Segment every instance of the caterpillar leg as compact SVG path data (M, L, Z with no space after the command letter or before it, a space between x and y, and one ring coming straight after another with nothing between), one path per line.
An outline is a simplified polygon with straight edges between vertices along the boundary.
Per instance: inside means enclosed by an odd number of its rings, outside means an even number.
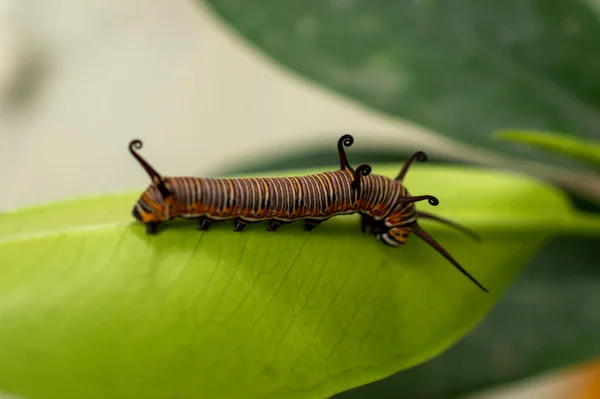
M234 226L233 230L237 232L239 232L243 230L246 226L247 224L248 223L240 219L235 219L234 222Z
M372 229L375 224L376 224L374 219L371 216L367 215L361 214L361 232L366 232L367 228Z
M268 231L275 231L280 227L287 223L273 219L269 221L268 220L268 225L266 229Z
M197 230L202 231L207 231L214 222L214 221L211 220L207 218L200 218L199 217L198 222Z
M146 224L146 233L150 235L156 234L157 230L158 227L160 223L158 222L149 222L147 223Z
M305 221L305 225L304 229L307 231L311 231L316 227L321 224L324 220L306 219Z

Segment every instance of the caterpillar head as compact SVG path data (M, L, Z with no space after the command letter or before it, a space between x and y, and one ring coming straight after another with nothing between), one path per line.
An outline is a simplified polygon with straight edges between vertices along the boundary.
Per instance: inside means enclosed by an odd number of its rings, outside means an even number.
M145 223L165 221L169 219L169 205L156 185L152 184L144 191L133 207L132 214L138 221Z
M139 221L147 224L165 221L170 219L173 208L173 195L169 185L168 179L163 179L134 149L142 149L142 142L136 139L130 142L129 147L131 154L135 157L151 178L152 183L142 194L134 206L131 214Z
M371 232L378 240L390 246L400 246L406 242L411 232L410 226L409 225L394 227L387 226L385 221L383 220L378 221L366 215L362 215L364 225L370 226Z
M450 221L425 212L417 212L413 202L427 200L430 205L436 206L440 203L437 198L431 195L411 196L407 192L403 192L406 196L399 197L391 206L392 211L384 217L380 217L384 210L376 205L362 216L361 223L361 229L364 233L369 226L373 235L379 240L390 246L398 246L404 244L412 232L419 237L444 257L457 269L485 292L489 291L484 287L461 266L452 256L419 225L417 219L424 218L435 220L455 228L477 239L477 235L462 226ZM411 164L415 161L424 161L428 158L424 152L419 151L415 153L406 161L401 170L394 180L395 184L401 184ZM356 174L355 181L360 177Z

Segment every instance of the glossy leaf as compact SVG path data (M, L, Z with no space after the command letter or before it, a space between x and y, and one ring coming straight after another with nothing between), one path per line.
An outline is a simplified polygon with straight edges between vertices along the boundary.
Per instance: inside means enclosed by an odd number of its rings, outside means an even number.
M527 131L517 130L502 130L495 133L497 139L514 141L536 147L552 151L559 153L588 162L596 166L600 166L600 141L586 140L579 138L572 134L562 134L550 132Z
M319 85L357 101L377 111L419 124L433 132L479 146L498 150L510 154L583 169L583 165L569 159L489 139L489 133L501 128L513 128L577 132L580 137L600 138L600 82L597 77L600 66L600 54L597 50L597 38L600 34L599 14L588 1L528 0L511 0L492 2L469 0L390 1L386 0L293 0L278 2L227 0L203 0L232 28L277 63Z
M600 252L596 237L588 238L574 230L570 235L556 238L547 243L503 296L482 324L443 354L422 364L381 380L340 393L334 399L377 398L382 399L404 397L419 399L446 399L450 397L462 397L471 393L569 366L600 355L600 344L596 337L600 336L600 321L590 315L597 311L589 304L600 303L600 270L598 263ZM239 165L235 173L267 171L277 166L281 169L311 165L324 165L331 155L329 151L306 153L283 154L242 169ZM357 165L366 162L393 162L403 158L397 151L389 150L374 152L352 151L352 159ZM577 205L592 212L600 210L591 204L577 201ZM440 164L439 160L430 159L427 165Z
M265 231L264 225L254 225L242 233L234 233L228 223L205 232L196 232L194 222L173 222L158 237L145 236L143 226L133 222L130 213L138 193L69 201L0 215L0 390L30 398L85 398L288 397L322 397L381 378L424 361L440 353L481 321L519 271L553 233L580 228L589 233L599 233L600 223L575 214L558 190L525 177L463 168L424 167L417 164L406 181L413 194L434 194L442 201L436 212L476 229L485 240L479 244L447 228L423 221L423 225L492 292L485 295L428 246L413 237L404 248L389 248L359 232L356 217L338 217L308 233L297 224L284 227L275 233ZM375 172L394 175L398 168L374 167Z

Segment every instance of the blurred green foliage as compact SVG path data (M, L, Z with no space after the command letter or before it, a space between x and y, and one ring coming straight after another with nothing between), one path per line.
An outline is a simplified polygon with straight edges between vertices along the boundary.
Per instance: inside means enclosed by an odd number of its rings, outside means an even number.
M497 139L514 141L532 146L541 148L591 163L597 167L600 167L600 142L593 140L584 140L572 134L517 130L500 130L494 135Z
M600 138L600 81L597 77L600 61L596 38L600 36L599 12L586 0L512 0L496 1L462 0L393 1L385 0L289 0L277 2L229 0L204 0L225 22L277 63L317 84L349 97L374 110L422 125L437 133L479 146L494 149L503 153L584 170L587 165L530 148L488 139L491 131L510 128L576 132L582 138Z

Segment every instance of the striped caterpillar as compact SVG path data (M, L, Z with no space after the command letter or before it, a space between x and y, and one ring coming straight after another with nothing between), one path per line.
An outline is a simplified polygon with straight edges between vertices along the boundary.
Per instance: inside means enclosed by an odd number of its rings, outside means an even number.
M402 183L408 169L415 160L423 161L427 159L426 154L420 151L413 154L405 163L395 179L371 174L371 165L363 164L354 169L349 165L344 148L353 145L353 136L346 134L339 139L337 145L340 161L340 170L300 177L224 179L188 177L161 177L134 149L142 149L142 142L136 139L130 142L129 150L149 175L153 183L141 195L133 209L132 215L146 226L147 234L155 234L160 223L178 217L198 220L198 230L207 230L216 221L233 220L233 231L242 231L247 224L267 221L267 231L275 231L282 225L303 219L307 230L311 230L327 219L337 215L360 213L361 217L361 232L369 230L376 238L389 245L396 246L404 244L411 233L416 234L437 251L480 288L484 291L489 292L473 277L416 222L418 218L438 221L463 232L477 239L476 235L460 225L429 213L416 210L414 203L425 200L434 206L438 205L438 199L432 195L411 196Z

